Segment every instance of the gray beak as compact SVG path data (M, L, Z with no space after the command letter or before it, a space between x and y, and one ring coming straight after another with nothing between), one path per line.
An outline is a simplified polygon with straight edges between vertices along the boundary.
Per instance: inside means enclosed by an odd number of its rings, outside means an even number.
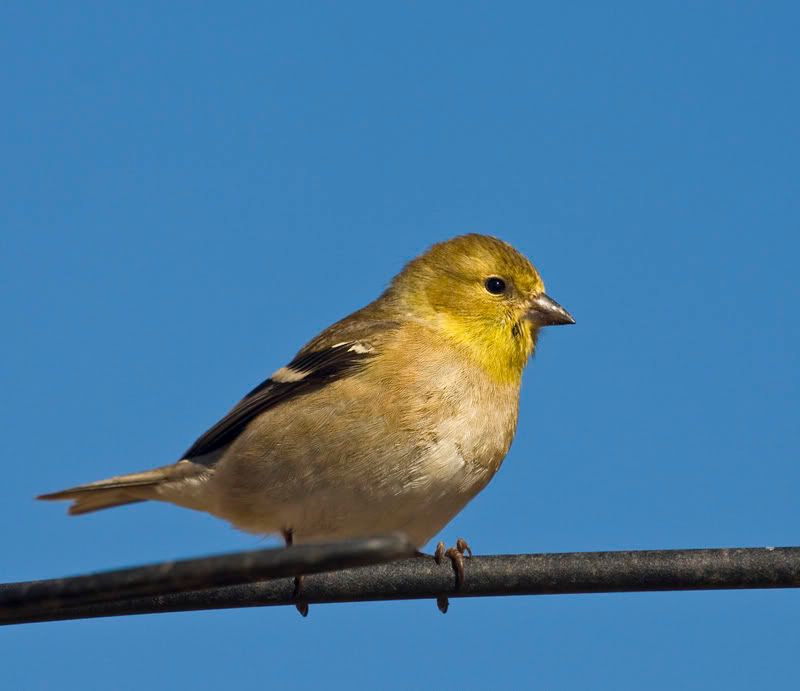
M527 318L536 326L544 326L574 324L575 320L569 312L547 295L543 293L532 299L530 307L527 313Z

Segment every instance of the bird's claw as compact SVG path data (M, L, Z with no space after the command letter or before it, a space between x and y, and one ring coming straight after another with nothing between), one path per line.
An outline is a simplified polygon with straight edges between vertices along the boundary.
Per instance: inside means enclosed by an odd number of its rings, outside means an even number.
M295 606L297 610L303 617L307 617L309 612L309 606L307 602L300 600L303 587L303 575L299 575L294 577L294 588L292 597L296 601Z
M464 538L457 538L456 545L455 549L463 555L471 557L473 556L472 550L467 542Z
M303 586L303 575L299 575L294 577L294 588L292 597L296 601L295 606L298 612L304 617L308 617L309 607L308 603L300 600ZM283 531L283 536L286 547L290 547L293 543L293 532L290 528Z
M444 542L439 542L434 553L434 558L439 565L447 558L451 561L456 577L455 589L458 590L464 582L465 578L465 555L472 558L472 551L466 540L462 538L458 538L454 547L446 548ZM447 612L449 607L449 601L446 596L441 595L437 597L437 606L443 614Z

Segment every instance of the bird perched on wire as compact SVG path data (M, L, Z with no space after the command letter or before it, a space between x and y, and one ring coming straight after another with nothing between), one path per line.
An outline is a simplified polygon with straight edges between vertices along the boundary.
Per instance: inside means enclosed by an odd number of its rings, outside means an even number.
M282 535L287 543L344 539L400 531L421 549L493 478L509 449L516 429L521 376L543 326L575 323L570 314L547 295L541 278L531 262L507 243L492 237L470 233L438 244L408 263L378 299L326 329L301 349L295 358L250 392L233 409L203 435L174 464L90 483L38 498L74 500L68 512L78 514L146 500L159 500L210 513L252 533ZM462 554L469 548L461 540L455 549L436 548L438 559L446 553L463 570Z

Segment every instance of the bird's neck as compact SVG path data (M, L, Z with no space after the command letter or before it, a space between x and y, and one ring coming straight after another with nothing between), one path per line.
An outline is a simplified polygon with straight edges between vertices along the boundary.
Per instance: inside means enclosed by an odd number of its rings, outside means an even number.
M527 322L510 322L499 325L495 322L484 322L480 320L470 320L460 317L442 316L438 325L445 338L465 354L497 383L506 384L519 383L525 366L535 347L536 333Z

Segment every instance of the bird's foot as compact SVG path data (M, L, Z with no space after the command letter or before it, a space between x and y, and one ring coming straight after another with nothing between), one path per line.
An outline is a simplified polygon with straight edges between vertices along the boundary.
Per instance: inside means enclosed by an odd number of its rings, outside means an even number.
M304 617L308 617L309 605L301 599L304 578L302 574L294 577L293 599L296 601L295 606L299 613ZM283 536L286 548L293 544L293 532L290 528L283 531Z
M308 603L301 599L304 579L303 575L299 575L294 577L294 584L293 599L295 599L295 606L299 613L304 617L308 617L309 607Z
M456 577L455 589L458 590L464 582L465 576L465 555L471 557L472 551L467 541L462 538L458 538L454 547L446 548L444 542L439 542L434 553L434 558L439 565L447 558L451 561ZM441 595L437 597L437 606L443 614L447 612L449 607L449 601L446 596Z

